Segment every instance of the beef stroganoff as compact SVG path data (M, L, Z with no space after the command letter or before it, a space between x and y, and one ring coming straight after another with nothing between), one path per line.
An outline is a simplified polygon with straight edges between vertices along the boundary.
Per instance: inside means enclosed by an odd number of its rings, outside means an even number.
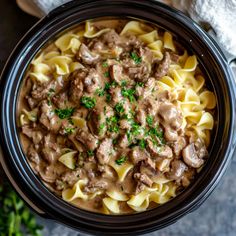
M106 214L123 214L143 211L167 202L192 183L207 159L211 133L214 126L213 115L215 111L216 101L214 94L206 88L204 75L199 68L196 56L191 54L168 32L155 26L136 21L112 19L106 20L88 21L61 35L41 50L31 63L21 88L18 106L18 117L20 129L20 137L24 152L33 170L51 191L77 207Z

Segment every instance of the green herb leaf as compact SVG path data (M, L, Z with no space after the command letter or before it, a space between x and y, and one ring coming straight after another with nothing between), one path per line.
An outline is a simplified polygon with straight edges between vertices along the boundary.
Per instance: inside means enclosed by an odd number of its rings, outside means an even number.
M143 87L144 85L144 83L142 82L138 82L137 81L136 86Z
M109 78L110 76L109 70L108 72L107 70L104 74L105 77Z
M75 130L73 127L66 127L64 130L67 135L68 133L68 135L73 133Z
M127 81L126 80L122 80L121 82L121 86L124 87L127 85Z
M145 149L146 147L146 140L145 139L141 139L140 141L139 139L139 145L141 149Z
M105 91L103 89L99 88L97 90L96 88L95 94L99 96L100 97L105 95Z
M119 131L118 120L119 120L118 117L114 116L112 117L106 118L107 129L109 132L113 132L117 133Z
M108 94L106 96L106 101L109 102L111 101L111 96L112 95Z
M84 96L81 98L81 105L82 105L86 108L90 109L94 107L96 105L96 101L95 98Z
M135 90L133 89L127 89L123 88L121 91L122 96L128 98L130 102L133 102L135 100L134 93L135 95Z
M105 127L106 125L107 124L104 123L100 124L99 129L99 133L101 133Z
M114 108L117 113L120 114L124 112L125 110L123 106L123 104L124 103L120 102L116 104Z
M134 52L131 52L130 55L131 59L133 59L135 63L136 64L140 64L142 62L142 58L141 57L137 57L139 56Z
M87 152L88 156L94 156L94 152L92 150L88 150Z
M108 64L107 61L105 61L102 63L102 67L106 68L107 66L108 68Z
M153 123L153 116L148 115L146 119L147 122L150 127Z
M127 157L125 156L121 156L119 159L115 160L116 164L119 165L123 164L127 159Z
M64 109L55 109L54 111L57 116L61 119L71 118L70 117L72 116L75 109L76 108L68 108Z
M2 191L0 198L0 236L10 235L11 236L20 236L27 235L36 236L40 236L42 227L37 224L35 218L29 210L24 203L12 189L7 182L3 182L5 183L0 184Z

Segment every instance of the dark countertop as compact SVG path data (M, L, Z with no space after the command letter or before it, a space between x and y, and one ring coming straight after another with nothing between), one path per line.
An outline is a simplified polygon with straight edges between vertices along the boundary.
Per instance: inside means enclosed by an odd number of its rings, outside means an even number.
M236 236L236 158L234 158L227 172L217 188L203 205L198 209L192 213L187 215L176 223L160 231L149 234L151 236L228 236ZM18 8L13 0L1 0L0 17L1 15L0 24L0 70L1 70L11 51L15 46L19 40L24 34L37 20L37 19L24 13ZM52 221L39 218L38 220L45 226L44 232L44 236L66 236L85 235L67 228Z

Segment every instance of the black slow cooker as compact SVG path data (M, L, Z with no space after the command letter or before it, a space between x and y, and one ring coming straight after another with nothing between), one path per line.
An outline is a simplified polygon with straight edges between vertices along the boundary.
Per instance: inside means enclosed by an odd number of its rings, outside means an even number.
M193 21L182 13L154 0L145 1L133 0L79 0L61 6L39 21L25 36L19 43L8 60L1 77L0 87L1 91L0 98L0 127L2 152L1 163L11 183L20 195L38 214L49 219L53 219L84 232L100 235L136 235L153 231L173 223L183 216L197 208L209 196L220 180L230 162L234 151L236 138L235 105L235 82L226 59L214 40L200 27ZM125 17L139 19L156 24L176 35L181 43L193 53L197 55L201 68L209 78L208 85L215 93L217 98L217 112L215 116L216 123L207 163L199 174L194 183L182 193L167 203L151 210L131 215L104 215L79 209L67 203L49 191L31 169L22 150L18 135L18 129L16 123L16 113L18 94L24 74L30 62L40 49L57 34L74 26L79 23L89 19L94 19L99 17Z

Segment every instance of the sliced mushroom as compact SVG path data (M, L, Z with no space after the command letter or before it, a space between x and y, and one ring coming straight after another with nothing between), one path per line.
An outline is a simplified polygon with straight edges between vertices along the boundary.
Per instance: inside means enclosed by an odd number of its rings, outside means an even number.
M122 71L123 69L121 65L114 65L110 66L110 75L113 80L119 84L121 83L122 77Z
M183 149L182 153L184 162L189 166L194 168L198 168L202 166L204 162L204 160L199 157L195 148L194 143L193 143L191 144L190 144L186 147Z
M81 44L78 54L76 55L79 60L80 58L83 62L84 63L89 65L94 64L99 61L100 56L98 55L100 54L96 54L92 52L91 52L85 44Z
M171 168L169 172L165 174L168 179L175 180L179 179L183 175L185 170L186 170L187 166L180 160L173 160L171 163Z

